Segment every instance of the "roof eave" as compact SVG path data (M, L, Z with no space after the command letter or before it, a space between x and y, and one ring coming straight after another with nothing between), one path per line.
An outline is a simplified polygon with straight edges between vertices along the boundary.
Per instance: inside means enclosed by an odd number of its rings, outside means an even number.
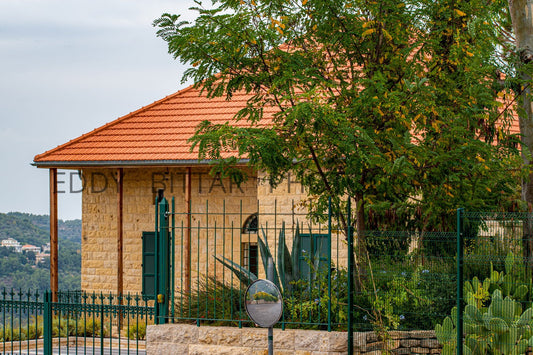
M193 159L189 160L133 160L111 161L49 161L39 162L41 161L31 163L31 165L40 168L55 168L74 169L88 167L101 167L105 168L112 167L153 167L162 166L166 167L171 166L193 166L208 165L214 161L212 160L202 160ZM237 164L244 164L248 163L249 159L240 159Z

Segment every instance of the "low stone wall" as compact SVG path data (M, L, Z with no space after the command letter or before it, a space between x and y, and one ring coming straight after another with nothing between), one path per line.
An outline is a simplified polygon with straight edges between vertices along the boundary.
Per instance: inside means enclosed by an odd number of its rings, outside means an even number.
M174 354L185 355L218 354L241 355L267 355L267 329L259 328L248 328L218 327L177 324L147 326L146 354ZM274 354L279 355L338 355L347 353L347 332L336 332L301 330L294 329L284 330L274 329ZM389 335L389 340L385 342L379 339L374 332L366 332L354 333L354 354L360 354L374 355L381 354L386 348L394 354L440 354L440 348L433 331L391 331Z

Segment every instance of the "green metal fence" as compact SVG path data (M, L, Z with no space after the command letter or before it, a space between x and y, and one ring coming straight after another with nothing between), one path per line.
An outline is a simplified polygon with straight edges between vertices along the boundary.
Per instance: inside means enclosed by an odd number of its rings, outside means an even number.
M265 262L270 253L274 257L280 287L284 297L284 312L278 326L282 328L348 330L348 352L352 353L352 332L373 330L384 337L392 330L436 330L437 338L446 351L459 354L476 352L485 353L523 353L528 346L533 346L532 298L533 240L533 214L474 213L457 210L457 224L449 227L450 232L392 231L369 231L357 236L353 230L349 209L343 219L331 214L312 217L312 223L306 213L293 208L287 213L279 212L276 202L267 207L232 203L229 209L225 203L211 206L208 202L189 213L177 212L173 201L159 206L159 232L168 236L168 286L158 289L168 301L164 322L193 322L197 324L222 324L240 326L252 326L245 313L242 298L251 274L265 279Z
M105 353L122 354L145 354L144 338L147 324L153 323L155 314L153 305L148 304L140 295L129 295L119 296L111 294L102 294L79 292L61 292L57 294L57 302L52 302L52 294L48 292L41 294L28 291L3 290L0 294L0 354L101 354Z
M169 322L194 321L199 325L203 323L249 326L253 325L246 315L242 300L248 284L255 277L266 278L266 253L270 253L275 260L276 282L284 292L285 310L279 327L304 327L322 329L345 327L346 320L338 317L337 309L344 306L337 299L342 298L346 271L346 253L340 232L332 228L327 215L321 223L308 223L305 213L258 213L260 205L246 206L242 202L234 203L230 212L225 203L211 206L208 201L196 213L176 213L173 201L165 214L164 206L159 209L169 219L162 224L168 226L170 245L169 269L174 276L169 279L169 307L168 318ZM293 245L296 239L299 245ZM274 202L273 211L277 209Z
M360 235L354 233L349 212L342 218L331 213L310 219L304 211L300 212L296 206L285 214L275 201L269 207L232 201L216 205L204 204L190 209L190 213L178 212L174 203L162 199L156 209L156 231L143 235L143 260L144 294L122 296L77 292L58 293L58 302L52 302L50 293L41 294L14 290L0 292L0 354L68 353L144 353L143 333L145 324L175 322L229 325L241 327L253 326L244 310L243 295L249 282L256 277L265 278L265 262L269 255L274 259L276 271L275 278L284 296L284 312L278 326L283 329L292 328L348 331L348 353L353 353L352 332L375 330L384 340L391 330L434 330L446 353L522 353L533 344L532 320L533 214L474 213L458 210L456 226L451 226L452 232L390 231L370 231Z
M242 301L247 285L248 273L265 279L266 245L274 259L280 286L284 297L284 313L277 327L286 328L365 331L370 330L431 330L444 318L456 304L457 277L456 266L457 232L431 233L375 231L365 233L365 252L362 256L355 242L355 251L349 252L350 240L357 240L352 231L343 227L348 219L333 215L315 216L311 222L307 214L296 207L284 214L275 201L268 207L231 202L212 205L207 202L190 213L177 212L173 201L159 205L161 231L168 234L170 277L164 298L169 298L167 322L194 322L199 325L204 324L236 325L240 327L253 325L246 315ZM349 255L353 255L353 276L349 276Z
M481 353L522 354L533 346L533 327L531 306L533 285L532 278L533 272L533 213L491 213L487 212L477 213L460 211L458 244L460 248L457 256L458 262L459 286L458 290L459 308L454 322L454 313L437 332L446 347L457 348L457 354L468 353Z

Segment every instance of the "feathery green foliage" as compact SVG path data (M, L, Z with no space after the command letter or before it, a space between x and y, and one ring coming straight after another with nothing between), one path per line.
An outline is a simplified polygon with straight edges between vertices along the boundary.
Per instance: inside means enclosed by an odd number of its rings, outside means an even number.
M354 197L360 210L357 221L359 230L372 229L379 225L389 229L446 230L453 225L450 211L459 206L472 210L508 209L518 198L519 161L516 137L509 134L510 112L503 107L500 99L504 88L499 76L501 62L495 56L499 42L494 26L495 15L506 11L506 2L450 0L427 1L391 0L372 2L357 0L216 0L210 9L197 0L193 9L199 15L193 23L181 21L179 15L164 14L154 22L158 35L168 43L169 53L190 67L184 74L183 80L191 79L211 97L224 96L230 101L235 92L244 91L250 95L246 106L234 118L248 121L248 127L206 122L200 125L191 141L199 150L200 157L219 161L215 168L239 182L247 177L235 166L240 158L247 158L249 166L267 173L270 182L274 187L290 173L302 183L309 194L311 211L326 211L329 197L341 212L347 195ZM260 123L267 111L275 110L271 127ZM238 157L223 160L223 152L237 149Z

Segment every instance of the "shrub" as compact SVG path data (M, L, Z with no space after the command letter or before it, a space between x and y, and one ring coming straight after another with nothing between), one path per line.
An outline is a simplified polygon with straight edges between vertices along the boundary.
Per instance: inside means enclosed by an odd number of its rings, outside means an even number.
M146 323L141 321L129 326L127 333L127 337L130 339L135 340L141 340L145 339L146 333Z
M357 329L361 331L379 328L383 331L390 329L431 329L447 315L455 303L456 286L454 273L449 271L454 268L443 262L439 265L415 266L400 262L394 262L375 264L364 279L361 289L355 295L354 303L356 308L354 318Z
M28 325L26 331L27 339L36 339L40 338L43 334L43 329L42 325L38 322L34 322L34 323Z
M271 294L261 291L262 292L258 292L253 295L254 300L262 300L266 302L277 302L278 300L279 299L275 296Z
M96 318L96 320L90 317L86 317L88 318L83 318L78 320L77 325L77 336L95 337L101 335L100 331L101 331L100 319ZM104 326L104 336L107 332Z
M298 325L298 328L315 329L326 329L328 321L328 313L329 301L327 271L323 269L318 272L316 279L303 279L293 282L293 293L284 299L284 321L289 322L308 322L308 325ZM332 269L331 278L331 322L334 328L340 330L339 327L344 328L347 321L347 270L342 268Z
M8 327L4 327L6 328L0 329L0 340L7 342L12 341L28 340L27 339L26 333L24 329L20 329L17 327L12 328Z
M52 337L66 337L68 334L67 324L66 320L67 319L54 317L52 321Z

